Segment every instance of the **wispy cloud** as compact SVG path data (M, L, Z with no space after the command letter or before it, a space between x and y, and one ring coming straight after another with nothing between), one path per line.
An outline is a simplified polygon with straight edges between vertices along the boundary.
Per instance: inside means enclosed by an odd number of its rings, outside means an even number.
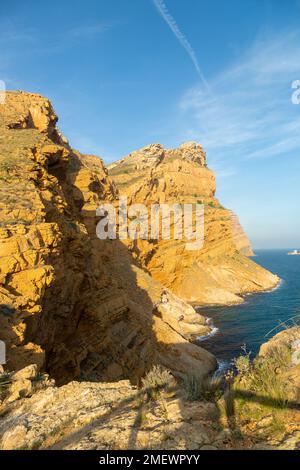
M209 90L209 86L207 81L203 73L197 58L195 51L183 32L180 29L175 18L171 14L168 9L164 1L165 0L153 0L153 2L161 16L166 22L177 39L182 47L185 49L193 64L202 82L207 90Z
M300 144L300 106L296 106L291 103L291 97L292 93L291 84L295 79L300 79L300 63L299 32L291 31L276 36L257 39L254 43L238 62L229 67L212 80L212 84L214 91L214 98L198 86L187 91L180 101L180 107L184 119L187 124L185 137L197 139L201 141L216 162L228 161L232 164L234 160L266 158L276 157L289 152L299 152Z

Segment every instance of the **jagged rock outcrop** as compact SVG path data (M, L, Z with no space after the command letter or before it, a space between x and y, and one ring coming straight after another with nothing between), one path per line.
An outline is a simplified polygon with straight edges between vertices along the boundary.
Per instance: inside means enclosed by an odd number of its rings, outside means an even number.
M154 363L166 364L179 377L186 371L195 369L204 376L216 367L216 361L212 355L189 342L190 337L207 332L206 320L193 309L138 267L126 247L117 240L103 241L96 237L96 208L105 201L116 201L118 191L99 158L80 154L72 149L56 127L57 118L49 101L41 96L20 92L7 92L5 104L0 106L0 337L7 345L7 370L17 370L30 364L37 364L39 369L45 370L61 384L78 377L102 380L117 380L128 378L136 383Z
M278 277L270 273L245 256L253 255L252 249L236 215L224 208L216 198L216 182L214 174L207 166L205 153L202 147L194 142L188 142L175 149L165 149L159 144L153 144L132 153L118 162L109 165L109 173L122 195L127 196L129 204L136 203L146 204L150 214L150 206L157 203L177 204L194 203L203 204L205 208L204 221L204 245L201 249L189 251L185 247L185 240L141 240L127 243L129 247L152 276L170 289L177 295L187 301L198 305L205 304L227 304L243 302L242 294L266 290L276 286L279 281Z

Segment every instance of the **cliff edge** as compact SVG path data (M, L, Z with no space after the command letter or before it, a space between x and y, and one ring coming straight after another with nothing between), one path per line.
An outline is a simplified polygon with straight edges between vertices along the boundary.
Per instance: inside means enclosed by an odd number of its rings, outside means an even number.
M7 345L7 370L18 370L30 364L37 364L39 370L47 371L61 385L75 378L103 381L129 379L135 384L155 364L161 364L173 371L174 375L181 376L189 369L196 370L202 377L216 368L216 360L211 354L189 342L192 337L206 333L209 329L203 316L196 313L194 309L139 267L125 246L117 240L99 240L96 236L96 209L102 202L114 202L119 193L101 159L90 155L83 155L71 148L56 126L57 118L50 102L42 96L21 92L7 92L5 104L0 105L0 338Z
M241 356L236 363L239 372L232 385L224 392L221 382L216 380L204 389L197 388L196 381L175 384L169 375L156 370L147 376L141 388L133 387L127 380L111 383L73 382L58 388L46 375L36 376L36 369L32 366L5 377L7 390L3 390L4 401L0 409L0 450L20 449L89 450L153 449L164 450L184 449L191 450L249 449L272 450L300 450L300 444L300 364L300 328L296 327L280 333L263 346L253 364L247 356ZM17 395L23 389L23 397Z

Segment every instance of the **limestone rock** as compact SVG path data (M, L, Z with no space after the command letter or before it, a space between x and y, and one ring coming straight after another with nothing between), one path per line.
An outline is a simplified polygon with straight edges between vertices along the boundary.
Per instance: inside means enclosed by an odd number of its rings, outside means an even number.
M32 364L37 364L39 370L46 371L62 385L75 378L99 380L117 380L127 378L137 383L153 364L167 364L176 376L196 368L203 377L216 367L216 360L211 354L189 342L191 338L207 329L204 318L147 273L123 244L116 240L99 240L96 235L96 209L104 202L117 203L118 191L101 159L92 155L83 155L72 149L56 127L57 117L50 102L42 96L21 92L8 92L6 102L0 108L0 322L1 339L7 344L7 369L16 371ZM157 144L142 151L143 165L147 166L149 153L153 162L160 162L165 150ZM160 299L165 291L169 301L162 305ZM136 164L141 155L134 155L130 158ZM30 393L30 385L26 382L24 388L26 394Z
M78 450L89 449L197 449L211 445L216 435L206 414L206 403L187 403L180 394L171 397L164 391L154 400L149 402L145 401L142 391L133 387L126 381L110 383L72 382L65 386L48 388L39 391L31 397L18 401L8 409L4 409L0 421L0 450L25 449L74 449Z
M299 403L299 409L300 407L300 327L296 326L291 328L281 331L260 347L259 353L257 359L257 363L262 362L271 357L279 357L278 361L274 360L274 365L275 371L280 379L285 390L286 396L291 402Z
M13 381L26 380L32 380L37 376L38 370L37 366L36 364L32 364L18 371L13 374L12 374L11 378Z
M162 389L150 402L144 390L133 386L128 381L122 380L114 383L80 382L73 381L61 387L46 384L28 397L21 397L15 402L5 401L0 408L0 450L20 449L111 450L131 449L186 450L253 449L288 450L299 450L300 441L299 428L299 407L279 407L267 397L267 405L263 406L260 395L251 405L250 398L244 396L240 408L238 396L236 396L234 420L229 421L220 401L212 402L198 400L194 401L187 401L185 392L181 389L180 382L173 390ZM299 333L296 328L277 334L263 350L268 354L277 354L274 344L293 344ZM293 370L293 364L289 363L277 372L290 381L283 373ZM246 420L244 412L249 413Z
M13 381L13 382L9 389L9 395L6 401L8 402L12 402L19 399L20 398L28 397L29 396L33 393L33 389L32 382L28 379L18 379L20 380Z
M204 244L202 248L190 251L186 249L187 239L173 239L145 240L125 241L133 254L150 274L182 299L195 305L210 304L231 304L243 302L243 294L266 290L274 287L279 283L279 278L256 264L246 256L253 256L249 240L245 234L236 215L224 208L216 198L216 182L214 174L207 166L205 153L201 145L195 142L188 142L175 149L165 149L159 144L150 145L132 153L109 166L109 174L114 181L122 195L127 197L129 204L136 203L146 204L150 218L152 204L204 204ZM173 220L171 231L175 228Z

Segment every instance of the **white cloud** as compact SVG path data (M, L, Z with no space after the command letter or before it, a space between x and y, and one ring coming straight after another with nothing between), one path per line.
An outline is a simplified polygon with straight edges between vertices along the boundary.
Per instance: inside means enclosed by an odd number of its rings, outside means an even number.
M300 79L300 63L299 32L291 31L278 35L277 37L259 38L238 62L222 72L210 82L213 93L213 97L198 86L186 92L180 102L180 107L183 117L188 124L186 134L200 141L211 154L212 159L218 161L230 160L231 161L252 158L269 158L298 150L300 145L300 106L296 106L291 103L292 90L291 85L295 79Z

